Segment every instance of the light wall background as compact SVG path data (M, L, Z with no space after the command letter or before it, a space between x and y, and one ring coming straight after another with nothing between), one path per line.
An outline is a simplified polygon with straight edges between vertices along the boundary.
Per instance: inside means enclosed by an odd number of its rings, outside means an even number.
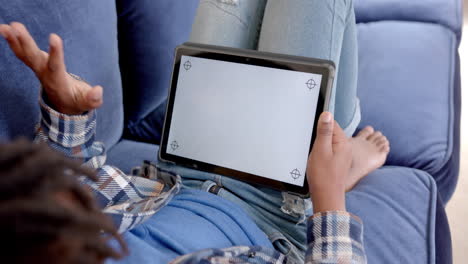
M464 0L464 25L463 38L460 49L461 63L462 91L462 104L461 145L461 165L458 185L455 194L449 203L447 208L447 212L451 228L453 248L454 264L463 264L468 263L468 93L467 89L468 85L468 0Z

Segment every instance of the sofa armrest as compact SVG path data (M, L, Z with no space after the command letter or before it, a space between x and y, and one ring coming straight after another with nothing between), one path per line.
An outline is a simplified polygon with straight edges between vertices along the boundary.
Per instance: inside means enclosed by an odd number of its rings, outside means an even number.
M385 20L410 21L436 23L444 26L456 33L458 40L460 40L461 36L463 20L463 4L461 0L354 0L357 22L367 22Z

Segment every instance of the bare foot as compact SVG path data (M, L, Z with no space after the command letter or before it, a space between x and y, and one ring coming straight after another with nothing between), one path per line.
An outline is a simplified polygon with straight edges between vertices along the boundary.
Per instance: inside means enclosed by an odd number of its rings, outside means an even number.
M367 126L359 132L357 136L350 139L352 148L352 155L353 157L350 172L346 186L347 186L347 192L354 188L357 183L368 174L382 166L385 162L390 150L390 145L388 139L380 132L375 132L373 128L369 126Z

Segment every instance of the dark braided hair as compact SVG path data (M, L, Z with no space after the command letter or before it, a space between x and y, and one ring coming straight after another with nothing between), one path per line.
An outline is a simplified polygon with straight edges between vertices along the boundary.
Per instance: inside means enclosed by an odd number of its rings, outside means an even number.
M96 172L81 166L76 162L68 159L44 145L30 143L26 140L20 140L9 144L0 144L0 239L3 241L0 246L0 258L2 263L103 263L106 258L113 258L118 259L127 254L127 250L112 221L99 210L91 193L85 186L79 183L78 177L83 176L96 180ZM115 239L120 243L121 251L109 246L110 239Z

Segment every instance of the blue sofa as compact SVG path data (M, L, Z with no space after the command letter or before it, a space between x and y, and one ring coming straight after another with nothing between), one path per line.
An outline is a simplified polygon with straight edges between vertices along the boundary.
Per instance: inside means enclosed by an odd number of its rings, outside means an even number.
M458 48L461 39L462 15L462 0L355 0L359 43L359 95L362 107L362 124L371 124L386 134L393 145L385 168L378 173L397 179L418 175L437 182L437 213L430 221L435 221L434 241L438 263L448 263L451 258L450 233L444 209L455 189L458 176L460 136L460 66ZM143 160L157 161L158 145L147 143L158 139L156 134L151 138L134 133L135 127L147 125L141 121L162 109L169 82L174 47L188 39L198 0L175 1L171 0L99 0L68 1L64 0L0 0L0 23L19 21L26 24L42 49L47 49L48 33L55 32L64 38L67 67L69 71L81 76L92 84L101 84L104 88L105 103L98 113L97 139L103 141L108 149L108 162L127 172ZM5 41L0 40L0 142L20 136L32 137L39 114L38 104L39 85L33 73L20 63L9 50Z

